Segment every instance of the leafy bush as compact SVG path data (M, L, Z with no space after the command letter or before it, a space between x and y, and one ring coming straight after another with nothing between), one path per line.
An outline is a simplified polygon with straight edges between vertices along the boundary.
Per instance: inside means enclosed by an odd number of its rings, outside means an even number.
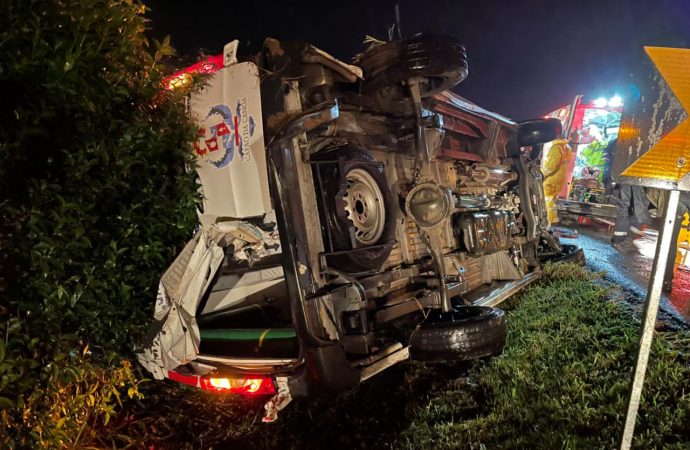
M129 355L149 318L159 274L176 253L176 246L187 240L196 221L197 186L187 169L192 162L188 146L196 130L185 114L181 93L161 93L162 59L173 52L167 41L149 43L145 35L144 5L128 0L48 0L37 2L10 0L0 3L0 273L0 404L4 425L22 423L27 406L36 417L54 417L55 401L65 410L55 423L39 419L31 436L48 447L75 440L74 427L107 412L115 393L108 399L108 389L97 388L90 412L80 411L76 399L96 378L103 387L117 377L129 380L116 390L134 382L129 372L105 372L98 366L104 362L123 369L119 362L103 356L112 352ZM24 435L16 427L2 426L6 444ZM67 388L77 377L81 392L74 385L56 397L45 393ZM90 359L75 358L87 344L92 349Z
M23 447L59 448L68 446L77 447L79 443L98 441L112 433L104 429L116 413L116 407L123 407L123 395L127 400L141 397L139 390L140 381L135 375L128 361L122 361L118 364L93 364L86 355L73 355L64 361L55 361L63 364L58 375L52 378L47 386L37 386L29 395L21 397L15 414L3 410L3 424L13 429L14 433L3 438L4 444L8 447L18 444Z

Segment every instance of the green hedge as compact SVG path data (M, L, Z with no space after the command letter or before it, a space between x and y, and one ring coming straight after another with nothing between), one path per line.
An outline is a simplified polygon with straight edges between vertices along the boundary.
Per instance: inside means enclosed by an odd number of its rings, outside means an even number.
M159 84L165 70L160 61L173 52L168 43L149 42L146 37L145 7L137 2L118 0L49 0L39 1L7 0L0 3L0 299L0 403L4 445L55 446L78 439L78 434L67 434L51 444L50 438L73 429L70 419L81 426L91 419L64 411L56 415L49 392L58 392L66 380L98 378L102 386L112 382L98 365L112 364L114 385L136 396L136 380L108 353L129 356L149 319L159 276L176 252L176 247L188 239L196 221L197 185L187 169L192 162L189 144L196 131L184 111L181 93L162 92ZM33 409L28 414L53 414L54 422L33 430L22 426L29 403ZM94 406L107 394L95 392Z

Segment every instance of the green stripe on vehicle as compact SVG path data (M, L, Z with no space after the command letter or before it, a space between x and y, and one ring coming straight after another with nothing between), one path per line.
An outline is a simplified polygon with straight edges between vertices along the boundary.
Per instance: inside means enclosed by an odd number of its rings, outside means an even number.
M201 340L230 341L247 341L281 339L288 339L297 337L294 329L201 329L200 334Z

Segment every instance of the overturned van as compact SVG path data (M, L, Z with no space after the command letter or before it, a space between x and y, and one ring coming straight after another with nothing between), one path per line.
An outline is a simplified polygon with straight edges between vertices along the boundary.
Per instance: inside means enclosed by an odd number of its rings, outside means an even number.
M468 360L500 354L506 339L506 318L497 305L538 278L543 261L559 258L581 259L581 251L560 244L547 228L539 165L541 144L558 136L560 121L547 119L518 123L488 111L448 91L468 75L465 49L450 36L416 36L402 41L374 42L349 65L306 43L267 39L260 54L238 63L231 44L223 54L199 66L212 74L206 89L190 98L191 111L200 124L199 138L194 147L204 199L199 230L161 279L151 340L138 359L158 379L168 378L202 388L251 395L266 395L267 422L294 397L349 388L404 360Z

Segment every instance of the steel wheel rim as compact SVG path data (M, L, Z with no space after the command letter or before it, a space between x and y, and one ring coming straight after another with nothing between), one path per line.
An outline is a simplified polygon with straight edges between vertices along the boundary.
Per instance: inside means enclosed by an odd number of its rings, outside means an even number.
M372 245L380 239L385 229L385 203L383 194L374 177L366 170L356 167L347 173L346 178L348 186L343 198L348 219L353 223L355 231L354 236L357 241L364 245Z

